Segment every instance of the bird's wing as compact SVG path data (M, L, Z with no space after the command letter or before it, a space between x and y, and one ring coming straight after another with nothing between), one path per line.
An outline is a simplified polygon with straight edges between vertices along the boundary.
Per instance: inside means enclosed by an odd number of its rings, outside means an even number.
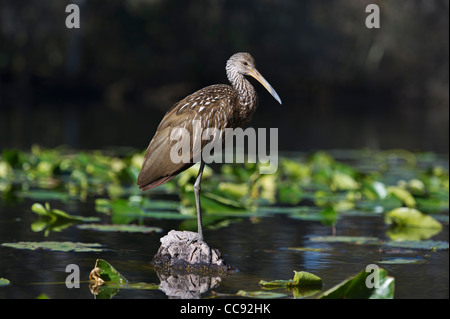
M202 129L211 128L216 128L213 138L217 138L224 128L229 127L233 117L233 106L236 102L237 95L230 85L213 85L193 93L177 103L168 111L159 125L155 134L146 151L144 162L137 181L140 188L147 190L159 186L194 164L199 157L199 153L209 141L201 139ZM182 140L189 141L188 154L182 152Z

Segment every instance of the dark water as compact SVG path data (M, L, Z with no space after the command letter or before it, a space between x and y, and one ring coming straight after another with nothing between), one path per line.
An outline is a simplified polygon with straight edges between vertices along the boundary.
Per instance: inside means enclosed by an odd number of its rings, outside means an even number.
M213 296L232 298L239 290L254 291L260 290L259 280L293 279L293 270L304 270L315 274L323 279L323 291L333 286L382 259L398 257L411 257L424 259L422 264L389 264L379 265L388 271L389 275L395 277L395 298L449 298L448 280L449 258L447 249L439 251L386 249L380 251L380 246L313 242L308 239L312 235L331 235L331 228L316 221L295 220L280 213L272 216L259 219L245 219L215 230L206 230L204 236L209 245L221 251L227 263L240 269L237 273L229 277L218 279L218 284L196 296L207 297ZM95 298L89 288L88 278L97 258L106 259L131 282L160 283L159 277L149 264L160 244L158 239L171 229L177 229L180 222L149 219L143 219L145 225L163 227L163 234L106 233L83 230L73 226L61 232L51 232L46 239L42 233L31 232L30 226L37 218L29 209L33 201L25 200L14 206L0 205L0 242L33 241L73 241L104 244L108 251L84 253L19 250L0 246L0 276L9 279L12 285L0 287L0 298L35 298L44 293L51 298ZM371 236L386 239L385 232L387 228L381 215L341 216L336 225L336 235L355 236ZM121 289L113 298L169 298L162 290ZM70 202L65 207L59 202L51 202L52 206L66 209L69 213L84 212L88 215L99 216L94 210L94 203L89 199L86 203ZM67 289L64 283L68 275L65 271L67 264L79 265L82 284L78 288ZM448 222L445 222L442 231L431 239L449 241ZM292 251L287 247L323 248L321 251ZM292 292L281 290L287 298L292 298Z

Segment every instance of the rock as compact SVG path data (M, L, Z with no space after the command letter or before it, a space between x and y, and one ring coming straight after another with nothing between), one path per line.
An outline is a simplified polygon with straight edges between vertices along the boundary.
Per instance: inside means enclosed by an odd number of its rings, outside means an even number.
M226 264L218 250L210 248L204 241L198 241L197 233L186 231L179 231L171 230L168 234L161 239L161 245L157 253L153 258L152 264L157 270L169 273L174 269L179 273L216 274L230 274L235 272L237 269Z

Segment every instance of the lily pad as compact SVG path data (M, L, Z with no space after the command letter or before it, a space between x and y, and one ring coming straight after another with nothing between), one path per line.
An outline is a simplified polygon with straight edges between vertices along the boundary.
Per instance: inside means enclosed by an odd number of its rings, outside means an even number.
M120 285L120 288L125 289L129 289L148 290L157 290L159 289L159 285L154 283L146 283L140 282L138 283L128 283L124 285Z
M289 185L285 185L283 184L279 186L278 199L280 203L285 203L295 205L299 203L303 198L303 192L298 185L299 184Z
M423 240L425 241L391 241L383 243L383 245L391 247L402 248L412 249L416 249L433 250L433 251L440 250L448 250L449 248L449 243L444 241Z
M162 219L179 220L191 219L195 218L195 216L189 215L185 215L177 212L163 211L144 211L142 216L148 218Z
M113 283L114 284L124 284L129 281L122 275L110 264L106 261L102 259L97 259L94 268L91 272L90 276L90 280L100 282L100 284L106 283L109 284Z
M304 271L294 271L295 274L293 279L287 280L282 280L266 281L262 280L258 283L265 288L276 288L283 287L290 288L294 287L313 286L322 285L322 279L314 274Z
M202 206L202 210L208 213L218 213L239 212L246 211L246 208L237 201L229 198L220 194L205 191L200 194L200 197ZM193 189L191 191L190 187L186 187L186 190L180 193L182 199L180 208L181 212L190 215L195 215L195 197Z
M3 286L5 286L10 285L10 281L8 279L4 278L0 278L0 287Z
M307 286L318 285L322 285L322 279L319 277L311 273L304 271L294 271L295 275L293 280L294 282L294 286Z
M43 250L65 252L100 252L105 250L101 244L97 243L66 242L47 241L39 242L29 242L22 241L14 243L3 243L2 246L7 247L18 249L29 250Z
M249 291L239 290L236 294L237 296L241 296L245 297L263 299L270 299L286 297L287 296L286 294L273 292L267 291Z
M391 240L396 241L415 241L426 240L438 234L442 230L437 228L429 228L407 227L390 227L386 232L386 234Z
M99 299L109 299L119 292L120 289L128 289L151 290L158 290L160 285L149 283L129 283L127 279L121 274L108 262L102 259L97 259L94 267L89 276L91 282L90 287L92 293Z
M293 279L288 279L290 280L276 280L270 281L260 280L259 284L265 288L278 288L290 286L293 286L294 282Z
M108 214L111 212L112 208L111 200L106 198L99 198L95 199L95 210L100 213L103 213Z
M87 217L71 215L61 210L51 208L48 202L46 202L45 206L39 203L34 203L31 208L33 212L40 216L38 220L32 223L31 227L32 231L36 232L45 231L45 237L52 231L61 231L66 228L76 223L85 222L90 222L97 221L100 219L96 217Z
M117 232L140 233L158 233L162 232L162 229L158 227L152 227L140 225L116 225L112 224L108 225L102 224L83 224L76 227L86 230L92 230L104 232Z
M425 228L442 229L442 225L436 220L432 217L424 214L418 210L413 208L401 207L393 210L386 214L385 218L386 224L392 224L398 227L406 227Z
M319 212L320 219L322 223L323 224L329 226L336 224L336 222L338 218L337 210L333 207L328 207Z
M416 206L416 202L412 194L407 190L398 186L389 186L388 188L387 186L387 191L388 195L392 195L399 199L400 200L408 207L414 207Z
M418 258L408 258L404 257L400 258L396 257L398 258L388 258L378 261L377 262L377 263L384 264L418 264L423 263L426 261L424 259Z
M351 236L314 236L309 238L311 241L318 242L339 242L344 243L363 244L371 244L380 243L379 239L375 237Z
M31 208L32 211L42 217L48 217L50 220L55 221L59 219L64 219L73 221L84 222L88 222L97 221L100 219L96 217L88 217L73 215L71 215L59 209L55 209L51 208L48 202L46 201L45 206L39 203L34 203Z
M134 219L138 217L142 217L144 213L141 208L137 206L131 205L128 200L122 199L115 199L112 203L112 222L115 224L127 224Z
M386 270L380 268L373 270L378 272L378 283L375 284L369 276L373 276L374 272L363 270L355 276L350 277L339 284L320 294L317 298L320 299L392 299L394 296L394 289L395 281L393 277L388 276ZM376 276L372 277L376 279Z
M309 285L311 286L294 287L292 290L293 295L294 299L300 299L309 297L314 295L320 292L322 287L321 285Z
M35 200L59 200L63 202L65 202L69 199L69 195L67 193L63 192L56 191L50 190L30 190L26 191L22 191L17 193L18 196Z

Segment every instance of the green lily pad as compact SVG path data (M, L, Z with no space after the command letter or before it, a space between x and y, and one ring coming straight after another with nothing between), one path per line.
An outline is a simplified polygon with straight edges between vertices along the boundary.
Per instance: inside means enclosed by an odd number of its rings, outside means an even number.
M56 191L50 190L30 190L26 191L22 191L17 193L18 196L28 198L35 200L59 200L65 202L69 199L69 195L67 193L63 192Z
M416 209L412 208L402 207L393 210L386 214L385 218L386 224L392 224L398 227L408 227L425 228L442 229L442 225L436 220L432 217L424 214Z
M238 296L261 299L270 299L286 297L287 296L286 294L273 292L267 291L248 291L240 290L235 294Z
M336 224L337 218L338 220L338 215L337 210L333 207L328 207L319 212L320 220L322 223L323 224L329 226Z
M95 271L96 269L96 274L107 284L124 284L128 282L128 280L122 275L110 264L106 261L102 259L97 259L94 268Z
M393 241L415 241L426 240L438 234L442 230L437 228L429 228L407 227L391 227L386 231L386 235Z
M266 281L262 280L258 283L265 288L276 288L283 287L290 288L294 287L313 286L322 285L322 279L314 274L304 271L294 271L295 274L293 279L287 280L282 280Z
M307 286L318 285L322 285L322 279L319 277L311 273L304 271L294 271L295 275L294 276L293 283L294 281L294 286Z
M320 299L392 299L394 296L394 289L395 281L393 277L388 276L386 271L382 268L378 268L378 270L370 271L363 270L355 276L350 277L339 284L320 294L317 298ZM378 271L378 283L375 285L373 278L377 278L374 275L374 271Z
M341 172L337 171L333 173L331 180L331 189L344 190L355 190L359 188L359 184L351 175L344 172Z
M146 198L143 198L141 202L142 208L147 209L153 211L157 210L162 211L168 211L166 210L173 211L178 211L180 204L178 201L164 200L158 200Z
M392 195L396 197L400 200L408 207L414 207L416 206L416 202L412 194L407 190L403 188L396 186L389 186L388 188L387 186L387 191L388 195Z
M193 217L191 216L187 216L177 212L180 206L179 202L163 200L156 200L140 197L142 196L130 196L129 200L123 199L116 199L112 201L108 199L103 199L96 201L96 210L107 213L112 212L114 224L126 224L138 217L154 218L161 219L188 219Z
M202 206L202 211L208 214L211 213L217 213L240 212L244 212L246 211L245 207L235 200L226 197L222 195L204 191L200 195L201 202ZM195 215L195 196L192 187L192 191L188 190L182 192L180 195L182 199L180 208L181 212L190 215Z
M248 183L239 183L223 182L219 182L218 187L218 191L224 196L228 198L233 198L234 200L238 200L245 196L249 193L249 187Z
M344 243L363 244L371 244L380 243L379 239L375 237L351 236L313 236L309 238L309 239L314 242L337 242Z
M4 278L0 278L0 287L3 286L5 286L10 285L10 281L8 279Z
M96 217L87 217L71 215L61 210L57 209L52 209L47 201L45 206L39 203L34 203L31 208L33 212L40 216L38 220L32 223L31 227L32 231L36 232L45 231L46 238L51 231L61 231L66 228L76 223L85 222L91 222L100 220Z
M113 224L109 225L101 224L83 224L76 227L86 230L92 230L104 232L118 232L141 233L158 233L162 232L162 229L158 227L152 227L140 225L120 225L122 224L117 225Z
M292 279L288 279L290 280L276 280L270 281L260 280L259 284L265 288L278 288L290 286L293 286L294 282Z
M162 219L179 220L191 219L195 218L195 216L189 215L185 215L177 212L161 211L144 211L142 216L148 218Z
M157 290L159 289L159 285L154 283L145 283L141 282L139 283L129 283L122 285L120 285L120 288L125 289L129 289L148 290Z
M3 243L2 246L7 247L18 249L29 250L43 250L65 252L100 252L105 250L102 244L94 243L68 242L42 241L44 242L27 242L22 241L14 243Z
M110 299L122 289L156 290L159 290L159 285L150 283L129 283L127 279L114 268L111 264L106 261L102 259L97 259L94 268L91 272L89 278L91 282L91 291L94 290L96 295L96 298L101 299Z
M388 258L378 261L377 262L377 263L384 264L418 264L423 263L426 261L424 259L418 258L409 258L404 257L400 258Z
M423 240L425 241L394 241L384 242L383 245L391 247L401 248L414 249L433 250L431 251L442 250L448 250L449 248L449 243L444 241Z
M377 199L382 200L386 198L388 194L387 191L385 184L379 181L372 181L370 182L365 184L363 190L365 195L372 199Z
M108 214L111 212L112 208L111 200L106 198L99 198L95 199L95 210L100 213L103 213Z
M311 286L293 287L292 291L294 299L300 299L309 297L314 295L320 292L322 287L320 286L322 285L309 285Z
M281 185L277 188L279 188L278 195L278 199L280 203L285 203L295 205L299 203L303 198L303 192L298 185L299 184L296 184L292 185Z
M140 207L132 205L128 200L122 199L115 199L112 203L112 222L115 224L127 224L138 217L142 217L144 214L143 210Z
M286 158L282 158L280 162L280 170L282 174L289 178L289 180L297 181L305 179L309 179L311 175L311 168L307 165L298 161L293 160Z
M71 215L61 210L57 209L52 209L47 201L45 206L39 203L34 203L31 208L32 211L42 217L48 217L50 220L55 221L59 219L63 219L80 222L88 222L97 221L100 219L96 217L88 217L73 215Z
M434 197L430 197L428 198L416 198L417 206L417 208L421 211L425 213L433 213L438 212L449 211L449 202L448 197L443 199Z

